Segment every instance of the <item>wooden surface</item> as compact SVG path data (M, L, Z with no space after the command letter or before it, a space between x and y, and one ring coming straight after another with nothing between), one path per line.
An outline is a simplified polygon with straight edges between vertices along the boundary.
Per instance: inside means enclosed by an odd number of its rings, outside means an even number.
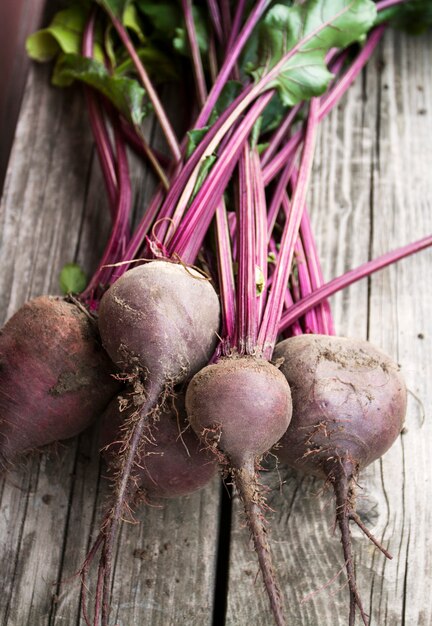
M382 47L340 107L321 126L309 203L327 279L373 256L432 232L432 112L431 37L415 39L388 33ZM353 287L332 299L338 333L370 338L400 362L410 393L405 432L381 461L374 464L361 477L357 506L364 520L395 557L388 562L353 528L359 585L373 626L427 626L432 623L432 602L429 590L432 580L432 488L429 445L432 441L430 378L432 338L432 255L429 250ZM0 208L0 318L5 321L29 296L58 291L57 276L63 264L75 259L89 269L93 268L107 233L106 204L99 168L91 142L81 95L51 89L46 68L31 68ZM0 482L0 623L4 626L82 625L76 572L95 533L108 494L97 455L96 429L47 456L34 457ZM112 626L223 625L225 567L222 560L228 549L229 506L225 496L222 516L218 480L196 496L168 503L164 509L147 508L137 512L137 525L123 525L117 549ZM270 494L272 545L286 599L289 626L343 626L347 624L347 592L338 533L333 534L334 513L332 496L319 482L280 468L262 478L273 488ZM243 519L234 496L226 620L228 626L260 626L272 623ZM137 207L144 205L151 191L151 181L134 162L133 177Z

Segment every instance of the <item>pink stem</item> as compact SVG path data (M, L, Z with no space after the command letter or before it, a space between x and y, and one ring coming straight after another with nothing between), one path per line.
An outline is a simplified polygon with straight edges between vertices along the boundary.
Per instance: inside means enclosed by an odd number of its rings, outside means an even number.
M116 164L114 155L106 126L103 117L103 113L98 101L97 97L89 87L84 88L90 122L102 172L106 185L110 207L111 217L114 218L115 212L116 199L118 191L118 183L116 175Z
M324 282L321 266L306 206L305 205L303 212L300 228L300 239L303 247L307 270L311 283L311 290L314 291L321 286ZM317 327L314 332L330 335L335 333L333 321L329 303L326 301L317 306L315 311L317 323ZM294 189L297 184L298 180L298 170L294 169L292 177L292 185ZM308 295L302 292L303 296Z
M284 120L272 136L268 146L264 152L261 161L263 167L267 165L277 148L288 132L297 114L304 106L305 102L303 101L293 107L289 112ZM344 50L341 54L338 49L332 49L328 54L326 58L326 62L329 66L331 72L336 75L339 73L346 59L348 51Z
M232 28L231 29L232 20L231 22L230 0L220 0L221 11L221 15L222 27L224 35L224 42L228 41Z
M252 154L253 184L255 215L256 245L256 264L263 274L264 288L262 292L257 298L258 313L257 311L258 323L260 323L262 313L264 309L266 291L265 286L267 282L268 274L268 264L267 257L268 253L267 236L267 210L264 183L262 177L262 171L260 163L260 158L256 147Z
M304 250L305 257L311 284L311 290L315 291L324 284L324 280L314 237L311 228L309 216L305 206L300 227L300 235ZM331 335L335 334L334 325L329 302L326 300L316 307L317 327L317 332L322 334Z
M275 345L284 301L284 295L292 263L295 242L297 238L306 196L307 187L311 171L317 125L317 119L319 107L319 99L313 98L310 104L308 120L297 185L293 195L292 205L290 215L285 224L281 242L280 252L277 261L273 285L269 295L258 337L258 346L261 350L264 358L270 359Z
M267 148L265 150L261 159L261 163L262 167L266 166L270 160L273 156L277 148L287 133L299 111L300 111L304 104L304 102L301 102L293 107L289 112L284 120L272 137Z
M166 139L167 143L175 161L180 161L181 157L181 150L173 129L157 94L153 86L142 62L133 45L125 28L115 15L109 11L110 18L137 71L139 77L153 106L155 114L160 124L163 133Z
M239 158L243 144L248 138L253 126L272 97L272 92L265 92L254 104L234 132L227 146L225 158L219 158L208 177L202 185L179 226L176 229L172 238L168 245L168 250L171 255L176 253L186 262L193 262L201 244L217 206L220 202L226 186Z
M298 276L298 282L301 298L305 297L312 292L312 288L303 246L300 236L296 242L294 251ZM304 324L306 333L319 333L320 331L315 310L313 309L305 314L305 322Z
M235 288L230 236L226 208L223 202L218 205L215 216L217 255L218 262L219 290L219 295L221 302L223 326L222 333L225 353L229 352L234 343L235 337L235 321L236 315Z
M203 106L207 96L207 90L200 52L198 44L192 10L192 5L191 0L181 0L183 9L185 22L189 45L192 57L192 64L196 87L200 106Z
M121 118L120 121L120 126L126 141L137 154L142 157L147 158L148 152L151 149L161 166L166 169L172 164L168 156L152 147L150 148L142 136L140 136L130 124L125 119Z
M218 5L216 0L207 0L207 4L212 24L214 31L220 44L223 40L223 34L222 27L221 16Z
M116 280L129 269L131 263L135 258L143 244L148 233L157 216L163 197L163 192L161 187L159 187L143 217L133 235L124 253L123 258L124 262L115 269L114 275Z
M305 313L337 292L362 279L404 258L420 251L432 245L432 234L417 241L380 256L373 260L367 262L354 269L347 272L341 276L330 281L296 304L287 312L282 316L279 326L279 333L288 328L294 322L304 315Z
M389 8L398 4L406 3L407 2L411 0L382 0L376 3L376 5L377 11L381 11L385 9Z
M267 221L267 236L270 240L273 231L284 194L286 194L286 188L294 170L295 164L294 158L296 153L293 153L285 166L279 179L270 204Z
M296 320L289 328L291 335L295 336L304 334L299 320ZM294 299L293 301L292 294L288 288L285 292L284 301L284 305L286 309L291 309L294 304Z
M173 227L168 235L172 236L173 230L178 230L177 227L192 194L199 171L201 157L212 153L225 135L231 128L233 123L237 122L241 114L256 100L267 95L271 98L274 93L271 84L283 69L287 62L301 50L302 46L319 34L330 21L320 25L306 35L290 50L256 83L245 88L240 95L209 130L206 136L186 164L181 174L175 182L177 187L175 194L181 194L174 212L173 200L172 193L167 199L168 207L165 212L173 219ZM348 9L344 8L335 15L333 19L343 14ZM203 110L208 106L212 91ZM303 139L301 135L297 139L298 143ZM180 177L183 184L180 184Z
M235 44L230 51L223 64L210 92L206 102L195 124L196 129L205 126L213 110L222 90L230 76L232 70L237 61L240 54L251 33L262 14L268 1L269 0L259 0L250 15L243 28L236 39Z
M185 164L180 168L179 164L171 179L171 185L163 204L160 214L160 218L170 218L172 226L167 235L166 234L167 227L158 233L160 238L166 241L171 237L172 233L177 227L180 222L187 205L194 186L195 180L194 176L199 170L200 164L209 145L217 146L227 131L231 129L236 120L235 113L239 104L244 97L250 92L252 87L247 87L231 104L221 115L211 127Z
M102 171L107 189L110 206L111 217L114 218L118 186L116 171L116 164L112 146L104 120L102 111L97 98L93 91L88 87L84 88L87 104L89 117ZM82 53L85 58L93 58L95 14L93 11L84 29L82 44Z
M230 211L227 216L228 220L228 224L232 249L232 258L235 263L237 262L237 256L238 258L237 249L237 217L235 212Z
M249 144L245 142L239 160L239 200L238 223L238 247L239 251L238 266L237 311L237 346L240 354L254 354L256 345L257 323L256 281L255 274L255 231L253 197L252 172L250 150Z
M294 257L297 270L297 279L293 281L294 276L290 275L293 282L293 293L295 302L308 295L312 292L312 287L304 250L301 237L298 237L294 248ZM315 333L320 332L316 315L315 310L312 310L305 315L305 332L310 332ZM282 201L287 220L291 211L290 202L287 194L285 191ZM302 219L304 215L304 209Z
M116 142L119 186L116 216L110 236L97 270L82 295L83 298L92 298L99 286L107 287L112 271L112 267L106 267L117 262L124 252L122 249L128 226L131 207L131 200L132 196L127 157L123 140L117 124L114 129Z
M299 130L286 142L284 146L268 164L268 165L263 168L263 177L265 185L268 186L286 165L286 164L291 162L296 151L302 143L304 131L303 130Z
M319 121L321 121L335 106L353 83L368 61L379 43L386 29L386 25L380 25L372 31L366 43L352 64L346 72L328 93L323 97L319 114Z
M235 45L240 29L246 4L246 0L239 0L236 4L236 9L233 20L231 28L230 36L226 48L226 52L229 53Z

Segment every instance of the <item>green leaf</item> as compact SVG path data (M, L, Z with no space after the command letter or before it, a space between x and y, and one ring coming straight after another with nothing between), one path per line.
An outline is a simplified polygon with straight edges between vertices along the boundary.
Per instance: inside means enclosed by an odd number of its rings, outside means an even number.
M54 85L63 87L71 84L74 80L78 80L96 89L109 99L123 116L135 125L139 125L147 112L144 102L145 90L134 80L129 78L117 76L111 76L103 64L93 59L89 59L75 54L68 54L60 57L55 67L52 79Z
M132 4L129 4L125 9L123 16L123 25L128 29L135 33L140 41L144 42L146 38L145 37L142 31L136 7Z
M110 22L106 28L104 34L104 39L105 51L110 63L113 68L115 68L117 64L116 55L114 44L114 38L113 36L115 32L114 28Z
M159 50L149 43L144 46L136 49L138 55L152 77L157 82L161 82L165 80L174 79L178 79L178 73L170 57ZM134 73L135 67L132 60L128 58L114 69L114 75L124 75L130 73Z
M264 142L266 143L258 143L256 147L257 150L259 155L263 154L264 151L268 148L269 144L269 142Z
M263 116L260 116L255 123L252 129L251 135L250 138L250 144L251 148L255 148L257 147L262 128L262 126Z
M209 125L212 125L218 118L222 114L241 92L243 88L243 84L238 81L230 80L224 86L221 93L218 98L215 106L213 110L209 119Z
M213 165L217 159L217 155L211 154L206 157L201 163L200 170L197 177L193 191L191 197L190 202L192 201L198 192L206 178Z
M370 0L307 0L306 2L292 6L277 4L270 9L262 21L259 32L259 49L257 66L248 68L256 80L268 73L289 51L297 47L297 51L284 63L276 78L266 88L277 88L283 106L292 106L302 100L322 94L326 89L332 77L325 64L325 55L332 48L343 48L357 41L362 41L369 30L373 25L376 17L376 5Z
M79 5L75 5L57 13L49 26L30 35L26 41L26 50L28 55L33 59L40 62L51 61L59 52L68 53L79 53L81 49L82 36L86 21L88 17L88 11L83 7ZM100 43L95 43L95 57L101 60L103 59L103 52Z
M136 0L136 4L139 9L149 20L155 29L166 38L171 40L174 35L176 30L182 23L182 13L180 7L176 4L172 2L150 2L147 0Z
M269 132L277 128L286 114L288 109L288 107L284 105L278 93L275 94L265 108L262 115L262 134Z
M203 138L207 132L210 126L206 126L200 129L194 129L187 132L188 140L186 150L186 158L189 158Z
M144 14L152 25L156 32L165 42L169 42L172 47L183 55L189 56L189 48L187 35L184 23L183 12L178 3L172 1L152 2L145 0L136 0L136 4L140 12ZM197 39L200 50L204 54L208 49L209 33L209 29L207 21L207 11L201 7L194 5L192 11Z
M411 34L420 34L426 31L432 24L432 4L430 0L410 0L410 2L404 3L379 12L377 16L376 25L387 21L392 26L398 29L406 31Z
M263 293L265 285L265 281L264 276L262 269L258 266L255 266L255 275L256 291L256 295L259 296Z
M80 293L85 289L87 282L86 275L80 266L74 263L67 263L62 269L60 273L59 280L60 288L63 294L76 293Z

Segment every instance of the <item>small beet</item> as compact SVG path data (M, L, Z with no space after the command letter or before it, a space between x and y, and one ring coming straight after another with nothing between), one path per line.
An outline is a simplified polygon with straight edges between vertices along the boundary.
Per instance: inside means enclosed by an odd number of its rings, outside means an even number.
M95 323L76 305L57 297L41 296L30 301L20 308L0 331L0 458L4 465L11 463L18 455L53 442L75 436L86 428L98 417L119 388L119 384L112 376L115 368L102 348L98 337Z
M366 341L323 335L303 335L287 339L276 346L273 357L281 363L280 368L291 388L293 404L293 419L275 451L280 460L290 466L329 481L333 486L336 498L336 516L341 532L350 592L350 626L355 623L355 607L358 606L364 623L368 623L356 585L349 527L349 520L354 521L385 554L389 556L365 527L355 511L355 485L359 471L384 454L400 434L406 411L406 388L398 367L389 357Z
M285 379L277 369L267 361L247 356L226 358L214 365L210 365L198 372L188 386L186 397L186 406L190 423L197 434L211 446L215 446L228 457L233 467L239 467L251 459L259 458L268 451L286 430L291 416L291 404L290 391Z
M262 456L277 442L288 427L292 410L290 389L283 375L268 361L250 356L234 356L220 360L217 364L208 366L196 374L189 384L186 395L186 407L190 423L199 437L218 457L223 467L231 472L242 502L259 561L275 622L280 626L285 624L281 596L271 559L269 545L263 516L264 500L257 478L257 467Z
M137 491L136 497L148 502L188 495L205 487L218 471L218 465L213 454L205 449L187 422L183 397L176 396L175 402L172 398L161 412L158 421L148 425L147 432L136 459L132 483ZM114 398L103 414L100 426L102 452L111 470L115 472L117 455L120 451L122 438L122 429L128 428L128 422L134 415L136 408L132 405L121 412L120 408L124 398L123 393L121 397Z

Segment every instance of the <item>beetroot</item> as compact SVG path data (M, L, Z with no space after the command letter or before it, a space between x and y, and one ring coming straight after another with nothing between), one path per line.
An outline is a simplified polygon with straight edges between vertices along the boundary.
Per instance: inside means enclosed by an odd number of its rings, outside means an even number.
M132 485L136 492L132 497L149 502L188 495L204 487L215 475L218 469L218 465L213 454L204 448L187 422L184 399L181 395L168 401L167 406L162 409L158 421L148 424L135 462ZM103 414L101 422L101 442L103 455L106 459L111 471L116 471L116 459L120 457L122 430L128 428L128 422L133 419L136 409L132 404L123 410L119 410L125 400L125 394L113 399Z
M278 625L285 624L280 594L270 557L270 551L262 514L264 502L257 480L256 472L259 460L276 442L288 426L291 416L291 399L290 390L283 375L267 361L250 356L234 357L219 360L216 365L209 365L195 375L188 387L186 395L186 406L189 420L193 428L204 443L216 453L222 465L231 472L245 510L275 620Z
M95 324L77 305L55 297L41 296L30 301L17 311L0 332L0 457L2 465L7 465L20 454L56 441L75 436L92 423L101 413L119 387L119 383L111 376L115 369L100 345Z
M102 625L107 626L110 607L110 589L113 542L123 513L128 504L131 490L131 481L144 437L148 435L148 427L159 418L162 408L174 385L181 383L198 371L211 357L216 341L219 324L219 300L208 279L195 270L176 263L158 260L143 265L128 271L112 285L102 298L99 311L99 326L103 344L110 356L130 380L134 390L131 400L136 408L135 414L123 432L119 458L116 462L117 475L114 487L115 494L114 501L106 515L101 532L84 565L82 591L85 596L85 575L88 565L98 546L102 544L102 552L99 564L99 577L95 603L95 623L99 622L99 611L102 610Z
M115 363L122 369L146 380L147 393L151 391L158 397L167 384L172 385L185 381L208 362L216 342L216 335L219 325L219 303L216 293L207 279L195 270L178 264L165 261L154 261L128 271L108 291L102 299L99 312L99 327L104 347Z
M390 358L366 341L323 335L302 335L282 341L275 348L274 359L282 361L281 371L286 377L291 389L293 404L293 419L276 452L281 461L304 472L323 478L332 484L336 498L336 515L341 534L350 592L350 626L355 623L355 607L358 606L364 623L368 623L356 585L349 527L349 520L354 521L385 554L389 556L365 527L355 511L355 485L360 470L384 454L396 439L401 431L406 411L406 388L398 367Z

